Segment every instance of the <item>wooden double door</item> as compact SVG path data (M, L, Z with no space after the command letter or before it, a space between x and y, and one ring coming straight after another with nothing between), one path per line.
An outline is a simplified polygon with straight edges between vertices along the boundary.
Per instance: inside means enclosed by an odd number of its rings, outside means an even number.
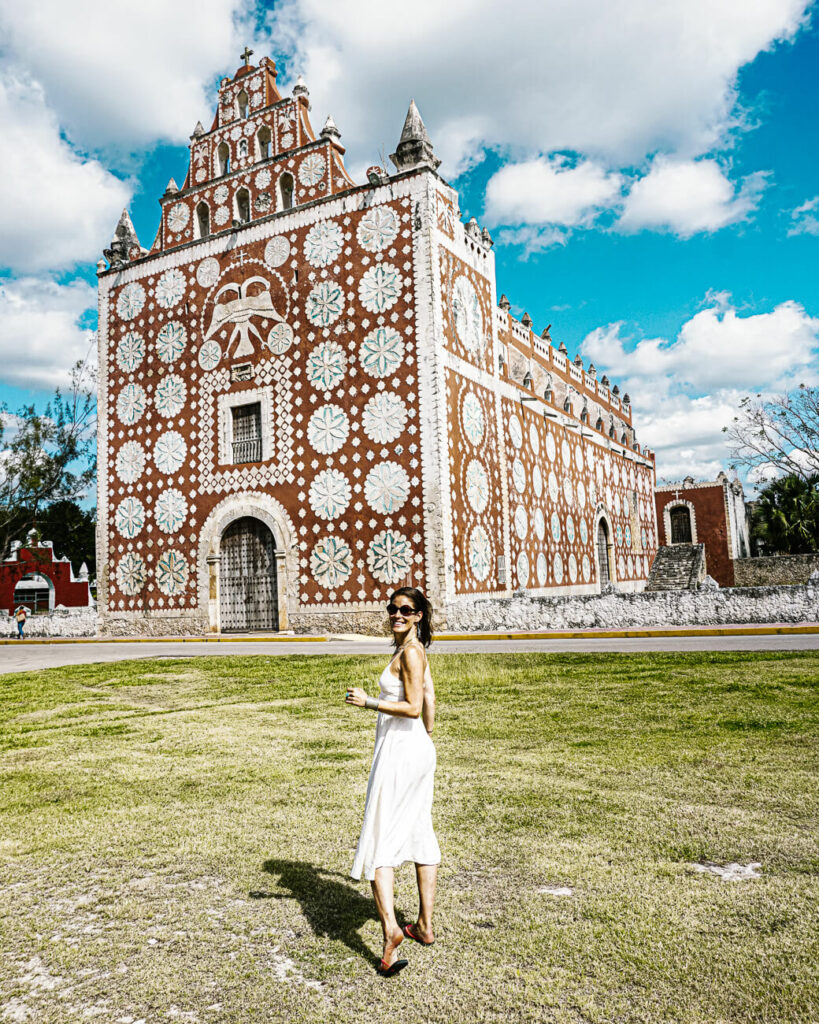
M223 532L220 547L219 583L220 605L220 627L223 632L277 631L279 624L277 574L274 538L269 528L258 519L246 517L235 521Z

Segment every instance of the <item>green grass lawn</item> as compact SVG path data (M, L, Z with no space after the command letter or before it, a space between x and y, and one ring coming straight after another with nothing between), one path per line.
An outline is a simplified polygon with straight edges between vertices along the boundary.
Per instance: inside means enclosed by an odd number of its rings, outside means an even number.
M136 661L0 677L0 1021L133 1023L278 1022L620 1022L815 1024L819 1020L817 787L819 656L807 653L669 655L440 655L432 658L439 704L435 825L443 851L434 948L408 948L410 967L395 980L376 977L380 932L367 883L347 876L360 829L375 717L341 703L348 682L373 689L384 659L365 657L263 657ZM760 862L761 878L734 883L694 871L693 863ZM396 874L399 920L412 920L416 911L413 873L409 865ZM549 886L570 887L572 895L550 895Z

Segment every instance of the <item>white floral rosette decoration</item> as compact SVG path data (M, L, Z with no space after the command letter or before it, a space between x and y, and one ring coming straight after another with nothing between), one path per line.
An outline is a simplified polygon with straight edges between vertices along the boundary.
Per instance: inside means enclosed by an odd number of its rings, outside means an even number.
M352 552L347 542L337 536L326 536L318 541L310 555L310 570L317 583L325 588L332 589L344 583L350 576L352 572Z
M126 552L120 559L115 573L117 584L121 592L128 596L133 596L139 593L144 586L146 577L145 566L142 558L134 552Z
M351 496L351 490L349 482L341 472L333 469L327 469L318 474L311 484L308 496L311 508L318 517L325 520L334 520L344 513L349 504Z
M412 552L408 539L402 534L393 530L386 530L377 534L368 547L367 560L369 570L374 578L385 584L393 584L399 582L409 573L412 563Z
M389 443L397 439L403 430L407 417L407 410L400 396L392 392L379 392L371 397L363 409L361 422L364 432L371 440L379 444Z

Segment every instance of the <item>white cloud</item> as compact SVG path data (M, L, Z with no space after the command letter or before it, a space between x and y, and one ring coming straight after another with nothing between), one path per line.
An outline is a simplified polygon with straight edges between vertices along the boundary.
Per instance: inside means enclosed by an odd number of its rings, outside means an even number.
M756 208L766 184L766 176L762 171L748 176L737 191L718 161L710 159L691 161L660 157L655 160L647 175L637 180L627 196L618 226L623 232L644 229L667 230L686 238L701 232L711 232L746 219Z
M511 0L500 8L495 0L461 0L444 6L436 0L417 0L410 15L380 0L283 0L271 15L273 36L292 56L291 69L305 72L318 120L331 111L342 131L354 165L376 160L382 143L388 154L398 138L409 98L415 97L449 175L473 161L480 147L497 147L521 161L535 154L572 150L615 167L641 162L649 152L666 151L692 156L708 151L736 122L736 71L778 40L794 37L810 0L719 0L691 0L686 4L638 0L609 4L594 0Z
M77 360L86 358L95 333L79 323L84 315L96 307L96 290L84 280L75 279L62 286L48 277L25 277L15 280L0 281L0 323L4 324L0 337L0 364L3 368L3 378L6 383L29 388L51 390L68 382L70 369Z
M77 261L95 259L110 238L122 209L130 199L131 187L105 170L98 161L80 157L60 135L59 126L52 112L48 109L41 89L31 81L7 78L0 81L0 136L3 140L3 187L0 191L0 266L26 271L73 266Z
M590 224L599 211L610 206L619 195L622 181L619 175L607 172L598 164L584 160L572 166L565 157L556 156L549 159L542 157L525 162L509 164L502 168L491 177L486 188L486 219L489 224L523 224L569 227Z
M819 235L819 196L816 196L794 209L791 215L792 222L788 234L792 236L802 234Z
M728 453L721 428L731 423L743 393L786 391L800 382L812 384L819 381L819 318L810 317L801 305L791 301L783 302L768 313L740 316L723 293L709 296L711 304L683 324L675 340L643 339L634 344L624 333L624 324L612 324L591 332L582 343L581 352L631 396L638 439L657 452L658 476L677 480L689 474L706 478L727 465Z
M246 41L252 42L251 16L253 4L248 0L146 0L136 3L112 3L108 0L39 0L34 3L0 0L0 24L6 65L24 69L41 84L71 140L87 148L101 148L119 144L127 148L144 146L158 140L186 142L198 119L207 120L213 115L209 86L218 73L233 73L240 63L239 55Z
M614 324L591 332L583 341L581 351L599 367L606 366L616 377L625 376L655 387L658 380L674 381L677 387L689 388L701 394L729 381L737 388L784 387L805 373L814 372L819 346L819 318L810 317L801 305L792 301L783 302L771 312L743 317L726 305L725 295L715 296L716 303L696 314L682 326L676 340L671 342L661 338L641 340L627 348L628 339L622 336L623 324Z

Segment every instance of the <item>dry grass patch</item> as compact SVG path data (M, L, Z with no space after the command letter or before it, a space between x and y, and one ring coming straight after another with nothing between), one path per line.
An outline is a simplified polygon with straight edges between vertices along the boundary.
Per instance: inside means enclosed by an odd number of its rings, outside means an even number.
M799 654L438 656L433 659L440 705L435 819L443 850L436 947L409 949L410 969L387 983L373 973L380 933L368 888L347 877L361 819L375 721L340 701L347 682L373 687L382 662L371 657L219 658L123 663L2 677L0 833L0 1020L20 1022L247 1022L518 1021L809 1024L819 1019L819 987L815 978L817 889L817 656ZM730 883L694 864L760 863L760 877ZM412 871L406 868L398 878L397 905L407 921L416 911Z

